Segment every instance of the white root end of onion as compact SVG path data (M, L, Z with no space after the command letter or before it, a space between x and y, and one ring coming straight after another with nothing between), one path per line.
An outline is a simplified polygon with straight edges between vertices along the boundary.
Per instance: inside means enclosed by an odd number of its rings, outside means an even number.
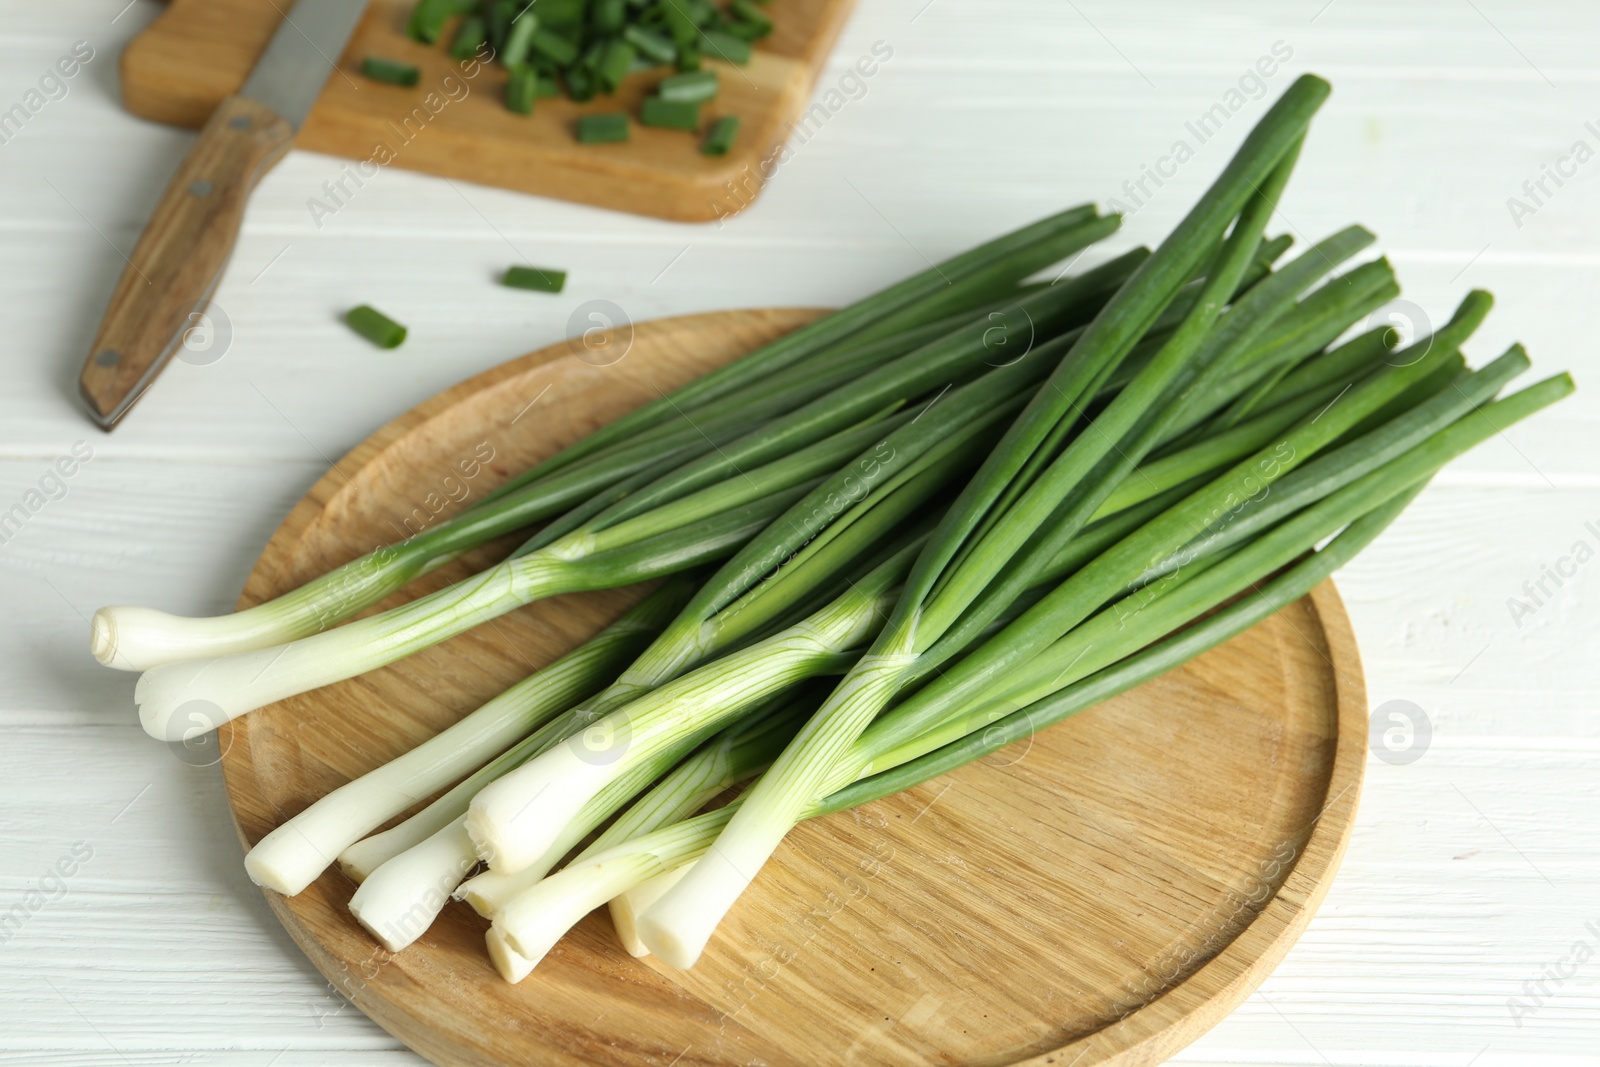
M292 637L253 610L215 618L196 618L174 615L153 609L128 605L114 605L98 609L91 623L90 651L101 664L120 670L146 671L162 665L200 658L208 658L275 645Z
M218 658L169 663L145 671L136 683L135 696L142 727L152 738L169 743L188 741L258 707L304 690L305 686L277 686L267 674L280 649L270 648Z
M340 853L337 860L341 872L359 885L365 881L376 869L396 855L392 850L382 846L381 834L364 839L353 844Z
M536 965L536 961L529 960L512 949L501 931L491 926L485 937L488 954L497 971L504 980L513 984L519 983L531 973Z
M259 841L245 856L245 870L255 884L287 896L294 896L306 889L334 860L334 856L321 848L292 820L275 829Z
M413 848L399 854L370 873L353 896L348 907L356 919L389 951L398 952L409 946L429 928L467 872L477 863L469 839L457 821Z
M617 893L648 876L653 856L622 856L612 860L569 867L539 882L513 899L495 917L493 925L501 931L511 949L536 965L567 932L590 912L604 904Z
M557 855L551 862L541 861L514 873L505 873L492 870L484 871L463 883L454 894L455 899L464 901L480 916L492 920L513 899L542 880L561 857Z
M484 788L470 803L465 825L478 853L496 873L514 873L531 867L544 856L568 824L616 772L622 758L604 764L585 758L570 744L560 744Z
M638 921L641 915L653 905L685 876L693 864L686 864L655 877L616 896L608 904L611 919L618 938L625 950L635 957L649 956L650 950L638 935Z
M720 922L749 884L765 857L755 857L748 865L751 874L747 875L724 854L719 843L688 868L684 876L636 919L635 926L638 937L649 953L674 969L689 969L696 963Z

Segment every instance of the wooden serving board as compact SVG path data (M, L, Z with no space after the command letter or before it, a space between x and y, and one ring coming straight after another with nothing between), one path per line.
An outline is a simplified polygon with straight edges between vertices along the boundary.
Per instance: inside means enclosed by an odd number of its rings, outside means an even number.
M636 116L638 103L667 72L644 72L628 78L618 92L580 105L564 98L539 100L531 117L514 114L503 107L506 73L499 65L465 66L449 58L445 44L455 33L451 23L441 44L428 46L408 39L403 29L414 0L373 0L295 142L300 148L666 219L700 221L726 217L747 206L776 168L769 162L787 139L854 0L772 0L766 9L776 26L746 66L707 61L720 74L720 96L702 109L704 124L725 113L742 117L741 133L733 151L721 159L700 155L700 135L641 126L635 121L627 144L579 145L572 130L579 114L624 111ZM227 95L238 90L290 6L289 0L172 0L168 10L124 49L120 65L123 99L130 112L156 121L199 128ZM418 65L420 84L410 89L362 78L358 66L368 54Z
M417 944L394 956L376 947L345 910L354 885L333 870L295 898L266 894L289 933L330 981L387 1030L439 1065L1015 1064L1153 1065L1196 1038L1242 1001L1283 957L1323 898L1349 838L1365 758L1366 703L1356 646L1337 592L1329 585L1184 668L966 768L895 797L806 824L792 834L731 914L695 969L680 973L617 948L604 910L590 916L519 986L503 983L483 953L484 920L455 903ZM697 315L642 324L604 350L623 358L586 361L582 343L563 343L512 361L450 389L377 431L317 483L275 534L252 573L239 606L254 605L439 515L469 505L513 472L619 414L816 316L812 310L761 310ZM224 768L237 828L246 847L329 790L406 750L592 634L638 596L637 590L564 597L529 606L390 667L256 711L223 729ZM509 552L510 540L430 574L380 607L431 591Z

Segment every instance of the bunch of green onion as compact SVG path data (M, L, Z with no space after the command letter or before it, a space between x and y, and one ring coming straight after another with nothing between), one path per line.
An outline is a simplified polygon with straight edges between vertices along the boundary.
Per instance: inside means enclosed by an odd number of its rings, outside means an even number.
M165 740L184 740L178 708L204 698L230 716L385 664L539 597L662 579L648 596L601 633L405 755L337 789L258 841L245 860L252 879L280 893L297 894L335 863L360 885L350 905L358 921L392 951L413 943L454 896L491 920L487 948L501 974L516 982L586 913L606 903L627 950L690 967L752 879L795 824L897 792L971 761L1187 661L1301 597L1379 535L1446 462L1572 391L1565 374L1500 397L1529 362L1519 346L1473 371L1460 350L1490 309L1488 294L1470 293L1444 327L1398 350L1386 329L1346 335L1399 291L1384 259L1345 268L1374 238L1351 226L1279 265L1289 242L1264 236L1327 83L1306 75L1274 104L1202 199L1154 253L1139 248L1047 285L1026 279L1113 233L1118 221L1078 207L999 238L799 330L620 419L511 480L486 501L428 532L350 563L274 601L219 619L185 619L133 607L101 609L92 644L102 663L145 672L135 693L146 730ZM402 607L344 622L429 569L521 527L534 532L504 563Z

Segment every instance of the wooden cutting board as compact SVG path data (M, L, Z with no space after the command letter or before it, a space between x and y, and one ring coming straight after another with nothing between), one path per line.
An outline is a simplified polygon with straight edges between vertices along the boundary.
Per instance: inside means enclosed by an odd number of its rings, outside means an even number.
M414 0L373 0L297 139L296 146L370 163L368 179L382 166L394 166L619 210L683 221L704 221L732 215L747 205L781 164L778 156L851 9L854 0L772 0L766 7L776 26L746 66L707 62L720 76L721 94L702 109L704 123L725 113L742 117L742 129L734 150L719 159L699 154L700 135L634 125L629 143L580 146L572 135L579 114L624 110L631 113L666 72L643 72L628 79L617 93L580 105L564 98L539 100L531 117L514 114L503 106L506 72L498 65L480 65L477 73L450 58L443 44L430 46L407 39L403 29ZM279 24L290 0L172 0L167 11L126 47L120 62L123 101L131 112L156 121L199 128L225 96L238 90ZM421 68L420 84L410 89L364 79L357 70L368 54L408 62Z
M345 910L354 885L334 870L293 899L266 893L289 933L331 983L387 1030L439 1065L871 1065L1154 1065L1199 1036L1251 993L1299 937L1326 891L1349 838L1366 753L1366 709L1361 669L1349 623L1331 583L1181 669L966 768L889 799L805 824L792 833L718 932L696 969L681 973L621 951L603 909L582 922L520 986L504 984L484 956L485 921L457 903L410 949L391 955L371 941ZM579 340L523 356L450 389L381 429L323 476L275 533L249 579L239 607L256 604L394 538L400 525L470 505L506 476L643 402L816 316L812 310L762 310L695 315L638 325L595 360ZM398 755L592 634L638 596L637 590L563 597L526 607L387 668L259 710L222 729L223 765L236 824L245 847L331 789ZM465 576L511 550L512 539L433 572L379 607L391 607ZM464 480L460 461L471 457L484 469Z

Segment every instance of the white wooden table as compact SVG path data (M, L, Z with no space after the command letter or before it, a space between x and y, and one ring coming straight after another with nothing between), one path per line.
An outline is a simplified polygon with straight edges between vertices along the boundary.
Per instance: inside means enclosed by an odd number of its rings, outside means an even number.
M671 225L388 170L318 228L306 206L341 162L297 151L260 186L218 302L232 325L225 356L210 365L174 364L114 437L91 428L75 401L75 374L126 252L191 135L134 120L117 105L118 49L160 10L151 0L0 1L0 111L23 99L57 58L86 40L95 57L0 148L0 511L40 490L49 498L0 549L0 910L38 906L0 943L0 1062L27 1064L399 1065L421 1062L338 998L290 943L243 872L216 769L188 767L141 735L132 708L133 677L97 668L86 653L86 617L102 602L146 603L192 614L226 611L276 522L331 461L389 417L463 377L562 336L577 304L604 296L638 319L720 307L836 304L1067 201L1117 198L1133 209L1122 242L1158 240L1210 179L1265 104L1249 98L1204 145L1184 125L1227 97L1260 56L1289 55L1264 86L1274 96L1303 68L1335 82L1278 222L1304 243L1356 219L1376 230L1416 306L1437 318L1470 286L1495 290L1500 307L1470 348L1480 359L1522 339L1541 370L1600 377L1600 120L1600 9L1591 4L1492 0L1112 3L1108 0L863 0L822 82L829 87L880 40L894 55L789 161L757 206L722 227ZM1568 1065L1600 1063L1600 563L1561 563L1579 541L1600 550L1600 394L1590 390L1452 466L1389 534L1339 577L1362 645L1373 701L1412 700L1432 720L1432 742L1409 764L1371 759L1359 821L1344 869L1306 936L1259 992L1178 1060L1190 1064ZM359 301L397 310L412 330L403 350L380 353L346 331L336 315ZM572 271L567 293L553 299L499 288L491 274L524 257ZM1124 189L1183 138L1196 156L1137 202ZM1520 618L1507 604L1548 567L1572 572ZM93 457L57 483L47 472L80 441ZM1548 165L1566 173L1535 199L1522 187Z

